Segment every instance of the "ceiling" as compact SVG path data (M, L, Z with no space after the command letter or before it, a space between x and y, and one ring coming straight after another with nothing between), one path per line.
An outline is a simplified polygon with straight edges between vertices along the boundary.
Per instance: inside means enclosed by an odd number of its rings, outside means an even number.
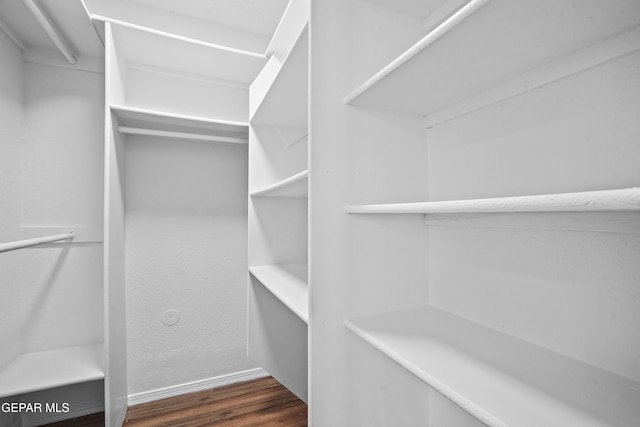
M120 0L131 5L149 8L219 25L270 38L275 30L289 0ZM32 0L39 6L76 52L83 55L99 57L103 55L103 48L93 29L84 6L81 0ZM6 27L28 48L37 48L56 49L54 45L22 0L0 0L0 28Z

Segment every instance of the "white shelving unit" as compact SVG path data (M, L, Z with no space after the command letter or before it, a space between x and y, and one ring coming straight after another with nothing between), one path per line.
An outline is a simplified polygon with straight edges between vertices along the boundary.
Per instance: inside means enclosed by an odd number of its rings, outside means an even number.
M104 345L100 343L25 354L20 356L0 372L0 398L74 384L104 379Z
M255 197L308 197L308 170L306 170L301 172L268 186L250 193L250 196Z
M562 212L597 212L636 211L640 210L640 189L635 187L627 189L595 191L544 195L446 201L361 205L355 206L349 205L344 209L348 213L425 214L452 214L459 213L463 214L478 213L503 213Z
M494 427L512 426L575 425L585 426L632 425L640 416L637 399L627 391L637 387L637 383L609 372L485 327L433 307L426 306L417 308L348 320L345 325L361 338L405 368L486 425Z
M106 55L105 143L106 147L105 186L105 244L104 259L106 298L105 306L106 366L105 385L106 425L115 427L122 424L127 406L127 368L126 327L124 319L126 276L124 267L125 263L126 196L125 161L126 144L131 135L168 139L178 144L193 142L222 143L246 147L248 138L248 99L249 85L268 59L263 55L234 49L105 18L94 16L92 20L105 45Z
M640 391L637 326L640 270L636 261L640 253L639 202L638 141L640 102L624 94L640 90L640 4L631 0L571 2L567 1L514 2L506 0L359 1L324 0L313 3L311 18L311 88L310 207L310 253L314 255L310 270L311 396L320 396L311 409L311 423L336 427L356 425L503 426L631 426L639 419Z
M308 268L307 264L291 264L287 265L278 265L249 267L249 272L263 284L277 298L306 323L308 323L308 286L307 282Z
M268 62L250 86L249 97L250 130L249 135L249 276L248 329L249 356L304 401L308 401L308 305L309 298L308 275L308 187L309 183L308 150L308 87L309 38L308 23L310 2L306 0L291 0L267 49Z

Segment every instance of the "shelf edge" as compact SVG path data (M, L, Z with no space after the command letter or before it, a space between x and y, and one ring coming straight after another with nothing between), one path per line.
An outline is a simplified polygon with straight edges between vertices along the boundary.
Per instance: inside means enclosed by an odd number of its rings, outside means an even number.
M470 0L470 1L435 28L419 41L379 71L344 98L344 104L351 104L356 99L403 65L457 26L474 13L490 0Z
M530 212L586 212L609 211L640 211L640 188L634 187L625 189L607 190L541 195L478 199L426 202L383 204L357 205L345 205L345 212L352 214L427 214L478 213L507 213Z
M267 187L251 192L250 195L252 197L266 197L271 193L301 181L308 179L308 175L309 171L307 169ZM305 197L303 196L279 196L282 197Z

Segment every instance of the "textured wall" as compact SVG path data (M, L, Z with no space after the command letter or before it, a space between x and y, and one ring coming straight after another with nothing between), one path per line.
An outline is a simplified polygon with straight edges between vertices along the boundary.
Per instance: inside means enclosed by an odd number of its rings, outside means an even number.
M126 240L128 351L129 394L138 393L183 383L236 372L255 367L246 357L246 335L247 153L245 147L132 137L127 139L125 172L127 225ZM176 325L168 326L162 322L163 312L170 309L179 310L180 316Z

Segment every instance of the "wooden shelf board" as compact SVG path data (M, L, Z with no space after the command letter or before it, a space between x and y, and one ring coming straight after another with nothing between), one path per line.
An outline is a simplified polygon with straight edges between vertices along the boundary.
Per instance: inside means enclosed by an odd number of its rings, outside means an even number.
M308 324L308 295L307 274L308 268L306 263L299 263L297 264L267 265L249 267L250 273L266 287L272 294L301 319Z
M308 26L304 25L291 51L284 58L282 54L274 53L261 73L250 86L250 122L260 124L279 125L300 128L308 128Z
M0 398L73 384L104 379L104 348L102 343L24 354L18 357L13 362L0 372Z
M265 64L267 58L262 54L237 49L185 37L104 17L93 15L91 19L98 34L104 39L104 23L109 22L112 27L113 36L119 52L124 58L126 62L136 63L168 70L241 83L247 86L252 82Z
M623 211L640 211L640 188L634 187L625 189L594 191L543 195L479 199L407 203L359 205L348 205L344 208L347 213L424 214L483 213L580 212Z
M194 116L176 114L159 111L119 105L111 105L111 111L116 117L119 125L157 130L199 133L206 135L213 135L234 137L248 139L248 124L246 123L223 120L218 120Z
M308 193L308 170L305 170L272 185L250 193L250 197L307 197Z
M544 0L533 3L502 0L471 0L422 39L346 96L345 103L384 108L424 116L455 104L535 68L568 55L635 25L640 21L640 3L629 0L616 1L616 7L594 0L582 1L577 9L572 0ZM570 38L566 33L567 26L572 28Z
M485 424L494 427L516 426L527 427L560 426L577 426L588 427L618 425L633 425L640 417L640 384L636 382L485 327L433 307L426 306L417 308L348 320L346 324L347 328Z

